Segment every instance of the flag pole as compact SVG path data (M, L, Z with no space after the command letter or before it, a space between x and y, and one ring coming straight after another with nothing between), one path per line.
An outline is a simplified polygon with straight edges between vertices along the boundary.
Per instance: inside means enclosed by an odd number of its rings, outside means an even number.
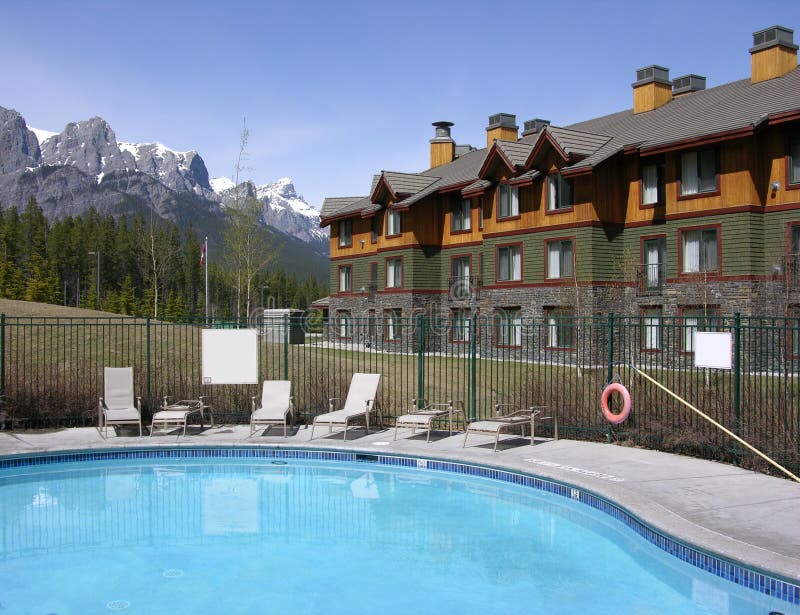
M209 322L209 306L208 283L208 239L206 235L204 245L204 249L205 281L205 308L206 326Z

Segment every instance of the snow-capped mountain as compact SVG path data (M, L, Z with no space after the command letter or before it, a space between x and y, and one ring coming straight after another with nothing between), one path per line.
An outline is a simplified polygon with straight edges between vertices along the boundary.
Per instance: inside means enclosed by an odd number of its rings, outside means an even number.
M262 206L261 220L264 224L275 227L308 243L327 245L328 239L327 231L320 228L320 216L319 211L310 206L303 197L297 194L291 178L281 178L275 182L256 186L250 182L239 183L239 198L256 198ZM210 183L214 187L221 205L225 207L231 206L237 196L235 182L227 178L213 178Z
M0 107L0 203L22 205L33 195L48 217L78 215L92 206L100 212L117 213L140 211L142 207L149 207L168 219L191 221L194 217L217 216L232 200L234 184L229 178L210 179L203 158L195 151L179 152L159 143L133 143L118 141L112 128L103 118L93 117L88 120L70 123L59 133L28 127L20 113ZM248 183L248 194L257 198L263 205L262 223L311 245L315 253L327 254L327 233L319 227L319 212L297 194L291 180L286 178L258 187Z

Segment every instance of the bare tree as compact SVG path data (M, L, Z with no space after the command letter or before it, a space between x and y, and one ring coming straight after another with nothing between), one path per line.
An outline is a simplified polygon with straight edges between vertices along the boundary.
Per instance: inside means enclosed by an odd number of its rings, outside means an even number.
M155 216L151 209L149 224L140 244L140 260L145 279L149 282L153 292L153 317L158 319L158 312L159 292L163 285L166 274L173 262L175 252L171 247L169 234L165 226L157 224Z
M233 202L227 211L227 224L224 236L228 254L233 266L236 278L237 300L237 319L241 318L242 294L244 290L246 308L245 313L249 315L252 307L252 283L255 276L274 256L261 219L261 207L250 182L241 181L240 175L244 170L243 163L248 158L246 149L249 138L249 131L246 127L246 120L243 120L243 127L240 137L240 149L234 169L235 192Z

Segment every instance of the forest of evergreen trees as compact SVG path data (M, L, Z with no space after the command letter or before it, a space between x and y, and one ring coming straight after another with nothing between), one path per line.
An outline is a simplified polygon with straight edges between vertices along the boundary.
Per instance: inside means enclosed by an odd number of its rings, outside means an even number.
M68 217L52 222L47 221L40 208L32 198L21 213L14 206L0 213L0 297L103 310L124 315L153 316L167 319L205 315L205 271L200 261L202 241L191 227L181 231L175 224L159 219L153 223L140 216L130 219L101 216L93 210L79 217ZM295 275L279 271L272 265L268 271L258 271L251 284L251 306L276 308L289 307L304 309L313 301L327 294L327 289L313 276L300 281ZM209 264L209 303L211 316L224 318L237 315L237 277L230 264L211 260ZM238 296L240 315L245 316L244 297ZM98 251L100 292L97 293ZM217 245L216 254L222 253Z

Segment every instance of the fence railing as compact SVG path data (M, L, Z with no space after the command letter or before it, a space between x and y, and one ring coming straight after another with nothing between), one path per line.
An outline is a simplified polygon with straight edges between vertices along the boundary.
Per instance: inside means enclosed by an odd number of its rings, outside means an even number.
M345 327L334 319L284 318L281 323L244 320L212 323L216 326L259 328L259 378L291 380L300 420L307 422L328 409L328 398L344 396L353 372L382 373L379 397L387 424L409 409L411 398L463 401L470 419L490 417L496 404L545 405L558 414L559 436L578 439L611 440L739 463L764 470L763 463L655 387L631 378L623 363L635 365L785 466L797 472L800 461L800 318L672 318L656 316L528 319L516 317L459 316L449 319L421 315L409 318L349 318ZM137 318L25 318L0 316L0 394L5 395L5 414L19 425L33 427L95 425L98 399L103 389L103 366L133 366L138 395L143 395L147 419L163 395L181 398L209 395L217 422L242 423L249 421L250 397L259 393L256 385L202 385L201 334L205 322L171 322ZM697 330L730 331L735 345L732 371L695 369L691 333ZM603 420L598 401L605 385L615 378L630 386L634 404L630 419L615 428Z

